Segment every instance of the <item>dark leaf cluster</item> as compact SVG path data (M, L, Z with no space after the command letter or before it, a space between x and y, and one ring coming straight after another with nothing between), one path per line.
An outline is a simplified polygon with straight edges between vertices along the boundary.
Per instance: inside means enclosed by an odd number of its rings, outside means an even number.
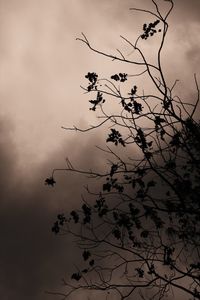
M88 91L89 92L95 88L97 82L98 76L95 72L88 72L87 76L86 74L85 77L86 78L89 80L90 84L89 84L87 89Z
M142 111L142 107L141 103L136 102L138 101L133 101L134 112L139 115Z
M131 90L130 96L131 95L133 97L134 97L137 91L137 86L135 84Z
M133 224L131 220L131 219L127 213L119 213L116 211L114 211L113 214L113 216L116 222L116 225L120 226L118 227L123 227L127 229L128 230L130 230L132 228Z
M109 134L107 139L106 142L111 142L115 144L117 146L119 144L120 144L125 147L125 143L123 139L122 140L122 135L117 130L113 128L111 128L111 133Z
M118 169L118 165L116 164L112 164L110 172L110 176L112 177Z
M55 234L59 233L61 226L64 226L65 221L66 223L66 219L64 215L65 214L58 214L57 217L58 220L55 222L52 228L52 232L56 233Z
M108 213L108 207L106 203L104 198L100 197L101 198L96 200L96 204L94 206L95 209L97 209L99 217L102 217Z
M155 124L155 128L156 132L160 132L161 139L163 140L163 137L165 133L165 130L163 128L162 123L165 123L166 122L165 119L164 119L159 116L155 116L154 122Z
M70 215L72 216L74 223L78 223L79 221L79 214L74 210L72 211L71 211Z
M141 268L137 268L135 269L137 272L139 277L142 278L144 277L144 270L141 269Z
M143 205L145 217L148 218L150 218L154 223L157 229L162 228L164 224L164 222L158 214L158 213L154 208L147 205Z
M112 79L116 81L125 82L127 79L127 74L123 73L118 73L120 74L115 74L111 76L111 80Z
M93 104L93 105L94 106L89 109L95 111L97 106L101 104L105 103L105 99L103 99L103 94L98 91L97 93L97 97L96 100L89 100L90 103Z
M60 229L59 223L60 222L56 221L53 226L52 228L52 232L56 233L55 234L59 233Z
M140 127L137 131L137 134L135 138L135 142L140 146L143 151L148 148L148 144L146 140L146 138L144 134L144 133Z
M89 223L90 223L91 219L91 215L92 213L91 208L85 204L82 205L82 210L84 215L83 222L84 224Z
M144 32L141 36L141 38L147 40L149 37L154 35L157 31L155 28L160 22L160 20L156 20L155 22L151 23L150 22L147 26L146 22L143 26L143 30ZM161 29L159 29L158 32L161 32Z
M71 279L73 279L77 281L79 281L82 277L82 276L79 272L77 273L73 273L71 277Z
M50 178L46 178L45 183L45 184L53 187L56 183L56 182L53 177L48 177Z
M128 102L128 103L124 100L126 99L122 99L121 104L122 102L122 106L126 111L131 112L132 110L133 105L131 101Z
M121 104L122 102L122 106L126 111L135 113L139 115L142 111L142 104L136 101L135 101L133 97L131 97L129 102L126 102L125 99L122 99Z
M181 134L182 133L179 132L175 133L171 141L170 140L170 145L175 147L178 148L181 146Z
M107 182L103 184L103 191L111 192L112 189L116 189L119 193L121 193L125 190L124 189L123 185L118 183L118 179L116 178L112 178L112 177L110 178L108 177L106 178Z
M164 253L163 264L165 265L169 265L173 262L172 257L173 253L175 249L176 248L171 247L173 248L171 248L167 246L165 246L164 249Z
M121 232L119 228L117 227L113 229L112 233L115 238L119 240L120 238L121 240Z
M88 260L91 255L91 254L88 250L84 250L84 252L82 254L84 261Z
M133 112L137 114L140 114L138 113L142 112L142 107L143 109L142 105L135 100L134 97L137 91L137 87L138 86L134 85L129 94L130 95L131 95L129 103L128 101L127 103L125 99L121 99L123 100L121 102L124 109L129 112Z

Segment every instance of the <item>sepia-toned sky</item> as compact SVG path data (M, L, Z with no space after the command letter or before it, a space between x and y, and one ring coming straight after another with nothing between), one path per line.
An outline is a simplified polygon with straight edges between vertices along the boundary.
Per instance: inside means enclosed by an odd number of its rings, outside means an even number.
M91 70L108 77L120 67L113 62L92 53L76 39L83 31L97 48L113 53L119 48L127 54L130 50L119 37L122 35L133 41L140 34L143 23L148 21L145 16L129 10L130 7L152 8L151 0L0 0L0 169L0 234L1 238L0 255L0 299L5 300L45 300L54 298L43 292L59 290L61 278L68 274L73 266L72 262L76 257L70 239L55 237L51 232L51 227L57 214L71 209L79 203L85 180L74 175L59 174L56 187L52 189L44 185L44 179L51 174L53 167L65 167L65 157L71 157L76 166L87 167L102 164L94 149L93 145L100 144L103 138L98 138L94 135L82 137L61 129L61 126L86 126L96 121L89 108L88 99L79 86L85 83L84 75ZM200 79L200 0L175 0L175 8L169 19L170 27L163 59L163 64L168 82L172 83L176 78L180 80L177 90L183 98L193 100L195 96L195 88L193 78L195 72ZM164 10L168 6L166 1L156 0ZM153 57L153 43L148 55Z

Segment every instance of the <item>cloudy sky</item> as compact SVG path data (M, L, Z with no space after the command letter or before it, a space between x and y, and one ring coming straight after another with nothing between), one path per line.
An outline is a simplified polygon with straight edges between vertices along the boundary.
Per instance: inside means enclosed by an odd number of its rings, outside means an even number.
M52 168L65 166L65 158L70 156L77 166L85 167L99 163L92 146L102 142L94 135L82 137L61 129L61 126L86 126L94 122L94 118L88 108L88 99L79 86L85 83L84 75L89 71L94 71L108 77L117 68L113 62L92 53L76 39L83 31L96 47L112 53L118 48L129 54L129 50L118 36L123 35L132 41L139 34L145 19L141 14L136 14L128 10L131 6L151 8L151 0L4 0L0 0L0 163L1 170L0 187L0 230L1 236L0 259L0 296L2 300L45 300L54 298L45 294L46 290L59 290L61 278L68 273L72 266L72 246L69 239L55 237L51 232L51 226L58 212L69 210L80 201L80 194L85 180L76 176L58 175L56 188L51 189L44 185L44 180L51 172ZM193 72L199 74L200 56L200 0L175 0L175 7L170 19L170 28L163 60L167 79L171 82L177 78L181 81L178 90L183 97L191 100L194 96ZM168 2L158 0L164 10ZM153 55L153 47L148 54Z

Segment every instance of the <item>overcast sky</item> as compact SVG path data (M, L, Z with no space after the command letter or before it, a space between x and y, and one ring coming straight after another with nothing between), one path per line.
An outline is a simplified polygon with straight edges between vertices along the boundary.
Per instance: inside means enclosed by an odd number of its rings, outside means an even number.
M0 0L0 169L0 230L1 236L0 259L0 299L5 300L45 300L54 298L44 294L44 290L58 290L62 279L72 268L72 247L69 239L55 237L50 230L57 213L70 209L79 202L84 179L75 176L59 175L58 182L55 188L51 189L44 185L44 180L54 167L63 167L67 156L71 157L77 166L100 165L100 159L97 160L92 146L102 142L94 136L81 137L61 129L61 126L86 126L94 121L86 97L79 86L85 83L84 75L90 70L109 76L116 67L114 63L92 53L76 39L83 31L96 47L114 54L116 48L129 52L119 36L123 35L131 40L141 33L140 29L146 19L141 15L127 9L131 7L151 7L150 0L17 0ZM199 74L200 56L200 0L175 0L175 7L170 19L170 27L165 54L163 60L167 79L171 82L177 78L181 80L178 90L183 97L191 100L194 96L193 72ZM158 0L161 6L165 8L163 0ZM153 48L148 54L153 56ZM80 190L76 189L79 184Z

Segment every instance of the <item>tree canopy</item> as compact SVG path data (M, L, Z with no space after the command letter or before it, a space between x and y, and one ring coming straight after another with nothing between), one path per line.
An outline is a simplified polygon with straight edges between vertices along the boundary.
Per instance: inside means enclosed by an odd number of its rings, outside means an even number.
M89 95L89 109L98 115L96 125L84 129L75 127L66 129L87 133L92 130L99 130L104 125L107 131L106 146L100 148L108 157L108 168L102 172L75 169L69 159L63 170L80 173L99 179L99 191L94 191L88 186L87 190L94 200L83 199L82 204L67 214L59 214L52 228L54 234L64 233L73 235L82 257L82 262L64 283L67 293L56 293L64 299L76 297L76 292L83 290L102 292L102 299L132 299L137 295L138 299L161 299L179 291L183 292L184 299L200 299L200 134L200 125L195 116L199 101L199 90L195 74L194 81L196 88L196 99L184 102L176 93L177 79L172 85L168 85L162 65L162 56L168 30L168 18L173 10L174 4L173 0L162 0L168 2L168 9L163 13L156 1L152 0L154 7L152 11L136 8L129 8L137 13L145 13L148 22L141 25L141 31L134 43L123 36L120 37L132 51L127 55L118 50L116 56L96 49L83 33L78 40L85 44L90 50L111 60L123 62L124 66L115 74L109 74L106 79L91 70L85 75L86 85L83 89ZM143 45L156 36L158 37L158 45L152 49L156 63L152 64L144 53ZM50 177L46 179L45 183L52 186L56 185L55 176L62 169L54 169ZM124 72L126 65L140 67L141 71L134 74ZM147 77L155 89L153 93L143 85ZM109 112L113 102L118 104L118 111ZM134 155L135 148L138 154Z

